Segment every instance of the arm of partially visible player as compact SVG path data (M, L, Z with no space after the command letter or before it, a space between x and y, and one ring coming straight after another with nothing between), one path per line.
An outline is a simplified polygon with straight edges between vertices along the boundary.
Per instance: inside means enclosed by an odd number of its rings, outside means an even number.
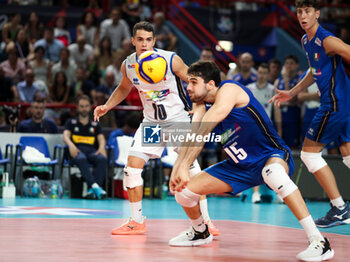
M324 39L323 44L326 54L330 56L335 55L335 54L339 55L345 60L349 63L350 61L350 45L349 45L345 43L340 39L336 37L330 36Z
M187 74L188 67L178 55L174 55L172 62L172 68L174 73L184 81L188 83Z
M236 84L225 84L218 90L215 101L212 107L205 113L203 117L200 125L196 133L196 137L200 137L202 138L213 130L218 123L225 119L228 114L237 103L239 99L239 93ZM194 141L190 142L186 145L187 149L186 150L181 157L181 161L177 161L175 165L175 170L171 173L170 188L172 192L179 191L179 192L187 186L189 179L188 171L191 165L198 156L202 149L205 143L202 139L194 139Z
M131 82L127 77L125 71L125 62L123 62L121 67L122 75L122 79L120 83L116 88L112 94L104 105L97 106L94 111L94 121L99 121L99 118L106 114L109 110L117 105L125 99L130 92L133 86Z

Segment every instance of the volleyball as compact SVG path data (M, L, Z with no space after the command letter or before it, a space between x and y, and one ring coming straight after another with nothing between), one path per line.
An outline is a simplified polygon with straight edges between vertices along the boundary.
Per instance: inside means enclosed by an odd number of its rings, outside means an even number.
M135 65L135 69L138 76L141 80L145 82L150 84L154 84L159 82L163 80L167 71L167 63L164 57L159 54L158 52L152 51L149 51L142 53L138 59L137 58L137 63Z

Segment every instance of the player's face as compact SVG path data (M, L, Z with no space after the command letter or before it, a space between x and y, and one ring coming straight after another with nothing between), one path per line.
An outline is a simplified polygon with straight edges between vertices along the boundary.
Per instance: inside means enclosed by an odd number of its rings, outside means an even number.
M91 105L89 101L84 99L81 99L78 104L78 111L79 115L83 117L87 117L89 114L91 110Z
M189 75L188 78L189 82L188 83L187 90L189 94L190 98L192 102L199 102L203 101L206 97L208 93L207 84L205 83L204 82L203 78L191 75Z
M317 22L317 20L320 15L320 11L318 10L316 11L314 7L302 7L297 9L297 16L300 24L302 28L306 31L312 28Z
M143 30L137 30L135 35L136 36L132 37L132 44L135 46L136 52L138 56L142 54L143 52L155 50L153 48L155 44L155 39L153 34L154 33Z

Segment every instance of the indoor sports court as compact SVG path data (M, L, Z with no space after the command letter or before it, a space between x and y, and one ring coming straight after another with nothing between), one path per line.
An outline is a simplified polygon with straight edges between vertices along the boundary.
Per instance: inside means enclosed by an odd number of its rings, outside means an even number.
M172 196L164 200L150 199L143 200L143 212L146 217L147 234L143 235L125 236L110 236L110 231L121 224L124 218L130 216L128 201L119 199L96 201L92 200L48 199L1 199L0 210L0 231L1 261L7 262L16 261L235 261L239 262L286 261L297 261L295 257L297 253L304 249L307 244L307 239L297 220L291 213L287 206L283 204L253 204L248 202L242 203L239 198L217 197L208 198L209 212L217 228L221 231L221 235L216 237L211 244L199 247L168 247L168 241L182 231L188 228L190 224L181 208ZM331 261L349 261L348 254L348 248L350 244L350 226L339 226L332 228L320 230L330 240L336 256ZM307 205L313 217L322 216L328 209L330 205L326 202L308 202Z

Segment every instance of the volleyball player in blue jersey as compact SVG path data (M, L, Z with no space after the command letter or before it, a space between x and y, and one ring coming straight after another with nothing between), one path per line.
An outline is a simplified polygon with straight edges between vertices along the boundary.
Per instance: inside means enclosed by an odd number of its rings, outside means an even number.
M317 0L296 0L297 16L300 24L306 33L301 39L301 43L306 52L310 68L310 72L292 89L288 91L282 91L276 90L277 94L269 101L274 101L275 106L280 106L280 104L291 99L314 82L316 82L319 89L320 97L320 107L317 112L312 121L306 135L300 157L310 172L313 173L320 184L326 192L331 202L331 208L325 216L316 220L316 225L320 227L328 227L350 223L350 210L349 205L345 203L339 192L334 175L325 161L322 157L321 152L325 145L332 141L337 141L340 145L340 150L342 154L344 164L350 169L350 81L344 69L342 62L342 57L350 62L350 46L345 43L323 28L318 22L320 12Z
M198 203L200 195L227 192L238 193L246 189L265 183L272 189L279 194L300 222L308 236L310 244L308 248L297 255L298 259L308 261L318 261L332 258L334 254L327 239L323 238L310 215L298 188L290 178L294 170L294 164L290 150L283 140L279 137L263 107L255 98L249 89L233 80L223 81L220 85L220 72L218 66L212 62L198 61L190 66L188 70L188 78L189 82L187 90L193 103L193 131L199 139L188 141L182 147L173 169L170 181L170 190L175 193L176 201L182 206L192 222L192 226L190 230L183 232L169 241L170 246L195 246L207 244L212 241L212 236L203 220ZM198 156L204 145L204 141L200 142L200 138L210 133L215 128L215 134L221 134L223 147L229 158L206 169L190 180L189 171L191 163Z

